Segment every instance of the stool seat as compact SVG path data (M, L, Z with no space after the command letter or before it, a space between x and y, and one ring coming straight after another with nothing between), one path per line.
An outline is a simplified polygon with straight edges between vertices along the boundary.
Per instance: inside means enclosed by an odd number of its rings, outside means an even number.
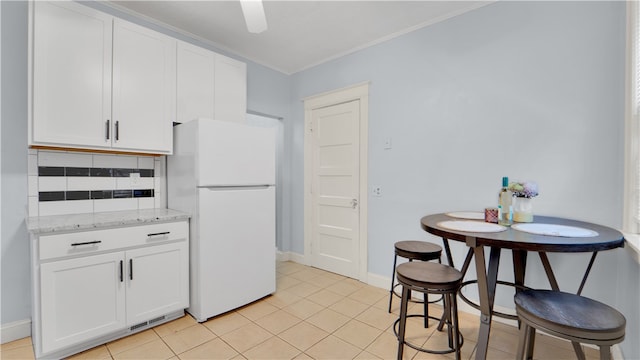
M397 260L398 256L408 259L409 263L415 260L424 261L428 261L437 260L441 262L442 247L436 244L424 241L408 240L403 241L399 241L394 244L395 253L391 281L388 312L391 313L393 296L401 297L401 295L395 292L395 288L400 285L395 283L395 276ZM426 293L423 301L418 301L410 300L413 302L423 303L426 316L425 319L425 324L427 324L428 314L428 304L439 301L441 299L428 301Z
M422 241L413 241L409 240L407 241L402 241L396 242L394 246L396 255L413 260L427 261L439 259L442 252L442 247L433 243Z
M399 265L396 270L397 276L399 282L422 288L446 290L457 289L463 279L463 274L455 268L437 263L427 262L409 262Z
M401 305L399 317L394 324L394 331L398 339L398 347L397 360L403 359L404 347L405 345L419 351L435 354L442 354L455 353L456 360L460 360L461 356L460 350L464 340L459 328L456 296L462 282L463 274L455 268L438 263L423 261L410 261L400 265L395 269L398 282L402 287ZM437 331L441 331L443 326L447 326L448 340L448 348L439 350L426 348L410 342L405 339L406 323L408 317L424 317L425 321L429 318L440 321L441 325ZM438 294L442 296L444 306L442 318L430 317L426 310L426 296L425 300L425 315L407 315L407 306L412 290L426 294Z
M547 290L528 290L517 293L514 298L518 315L535 324L536 327L570 335L579 338L594 340L609 340L621 338L625 334L626 318L614 308L600 302L578 295L563 292Z
M593 344L600 346L600 360L607 360L611 358L610 346L622 342L625 336L626 318L615 309L603 303L578 295L558 291L546 290L526 290L515 293L514 300L518 317L521 321L520 336L516 358L521 360L524 356L528 359L533 357L536 329L541 330L552 335L571 341L579 359L585 358L579 343Z

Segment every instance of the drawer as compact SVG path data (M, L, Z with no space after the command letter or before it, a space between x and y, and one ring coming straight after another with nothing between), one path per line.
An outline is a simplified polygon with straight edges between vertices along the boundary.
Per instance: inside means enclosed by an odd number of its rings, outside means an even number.
M171 241L188 239L188 221L161 223L145 225L75 232L62 234L43 235L39 236L39 259L41 260L80 255L86 255L106 251L116 250Z

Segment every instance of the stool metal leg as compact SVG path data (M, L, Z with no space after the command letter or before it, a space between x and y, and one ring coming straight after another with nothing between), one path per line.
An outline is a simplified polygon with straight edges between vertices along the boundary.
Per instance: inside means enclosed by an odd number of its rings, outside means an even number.
M572 344L577 357L580 360L586 360L585 354L584 353L582 349L580 344L574 341L572 341Z
M529 336L529 326L525 323L521 323L519 338L518 346L516 354L516 360L522 360L524 356L525 348L527 348L527 344Z
M407 307L410 294L409 287L403 286L402 296L401 300L400 317L398 339L398 350L397 359L402 360L403 356L406 323L407 313Z
M449 324L447 327L448 344L450 348L453 348L453 329L451 325L452 323L452 295L449 293L444 295L444 304L443 319Z
M456 293L452 293L454 294L450 294L452 301L451 300L452 305L451 312L452 312L453 324L454 332L453 330L454 338L454 347L456 355L456 360L461 360L461 352L460 339L459 337L460 333L458 317L457 301L457 297Z
M429 319L428 314L428 294L426 293L423 294L424 308L424 327L427 328L428 328L428 323Z
M600 348L600 359L603 360L611 360L611 355L610 346L608 345L601 345Z
M393 268L392 275L390 292L389 301L389 305L388 312L391 313L392 304L392 300L394 295L394 291L395 275L397 259L397 253L394 257Z
M527 348L526 359L529 360L533 359L533 355L535 343L535 338L536 330L535 328L530 326L529 329L528 337L527 342Z
M535 341L536 328L531 326L529 326L528 333L528 338L526 342L526 360L532 360L533 356Z

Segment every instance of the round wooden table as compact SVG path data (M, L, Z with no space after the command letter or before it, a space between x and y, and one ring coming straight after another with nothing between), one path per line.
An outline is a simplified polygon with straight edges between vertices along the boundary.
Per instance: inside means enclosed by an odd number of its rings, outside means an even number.
M541 260L552 289L560 290L547 257L546 252L592 252L591 259L583 277L577 294L581 293L598 251L608 250L624 246L624 238L621 232L611 228L586 222L555 217L535 216L534 223L563 225L581 228L597 232L597 236L585 237L567 237L543 235L530 233L510 228L504 231L496 232L470 232L450 229L439 224L445 221L474 221L451 217L443 213L425 216L421 220L421 227L429 233L443 238L447 258L450 266L454 265L449 246L448 240L464 242L469 248L462 270L465 274L473 256L475 259L479 297L480 323L476 359L486 359L495 295L500 254L502 249L512 249L514 269L514 279L516 290L524 286L526 263L528 251L533 251L539 254ZM490 248L488 267L485 263L484 246ZM574 342L574 349L578 352L582 352L578 344Z

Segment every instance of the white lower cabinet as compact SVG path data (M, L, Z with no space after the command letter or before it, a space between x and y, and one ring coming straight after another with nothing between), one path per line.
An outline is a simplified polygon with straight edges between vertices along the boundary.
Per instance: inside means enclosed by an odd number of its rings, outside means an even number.
M55 358L67 355L112 339L128 335L136 331L164 322L167 315L183 310L189 306L189 277L188 222L169 223L50 235L41 235L34 238L34 272L39 275L34 278L34 342L37 358Z
M126 296L127 320L127 326L134 326L146 321L151 320L176 309L185 308L188 304L188 289L184 286L188 284L188 271L183 268L188 265L188 251L186 243L180 243L155 246L129 251L126 254L128 268Z
M118 277L120 267L124 260L121 253L91 256L43 264L41 266L41 313L42 335L42 352L48 352L85 341L126 327L125 314L125 287Z

